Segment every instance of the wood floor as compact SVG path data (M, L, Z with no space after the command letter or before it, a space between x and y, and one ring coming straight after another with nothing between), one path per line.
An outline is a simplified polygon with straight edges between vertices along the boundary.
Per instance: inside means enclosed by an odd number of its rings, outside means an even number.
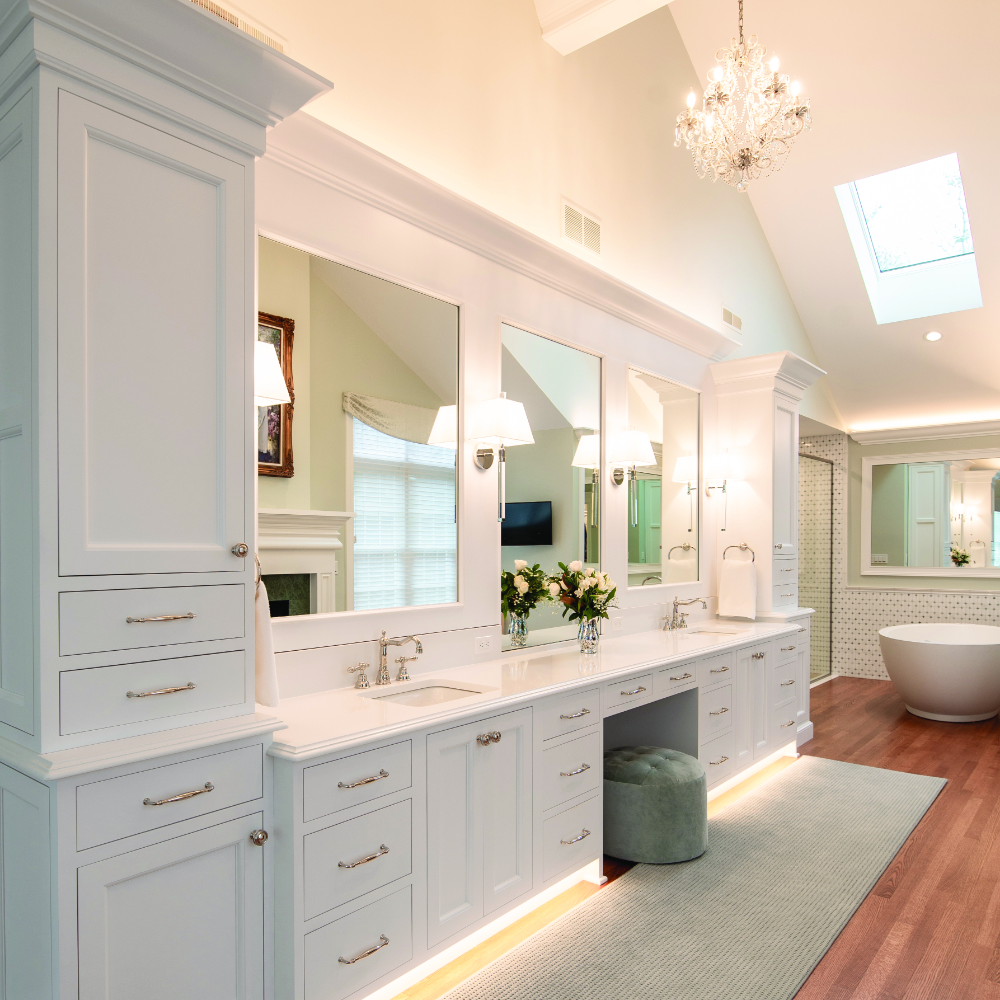
M799 992L796 1000L837 1000L886 998L915 1000L959 1000L1000 997L1000 724L996 719L981 723L951 724L920 719L909 714L889 682L836 677L811 691L811 715L817 737L799 749L804 754L947 778L947 785L873 890ZM821 840L813 849L823 852Z

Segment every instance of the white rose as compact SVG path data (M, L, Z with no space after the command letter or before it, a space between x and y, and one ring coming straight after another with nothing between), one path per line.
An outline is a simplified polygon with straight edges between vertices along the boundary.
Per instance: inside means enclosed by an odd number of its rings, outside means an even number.
M589 577L592 576L597 575L597 571L592 567L587 567L584 571L585 576Z
M549 584L549 593L551 597L556 598L560 593L560 584L554 582Z
M528 563L524 560L515 560L514 565L515 571L519 572L527 567Z
M524 594L529 589L528 584L521 575L516 575L513 579L513 583L520 594Z
M570 572L579 572L582 568L582 561L576 560L570 563L568 567Z

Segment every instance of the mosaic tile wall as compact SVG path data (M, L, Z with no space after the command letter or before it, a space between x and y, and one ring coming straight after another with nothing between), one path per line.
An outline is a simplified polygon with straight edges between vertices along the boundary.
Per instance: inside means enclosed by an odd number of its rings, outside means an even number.
M834 463L833 586L833 671L838 674L878 679L888 679L879 649L878 630L891 625L921 622L966 622L1000 625L1000 594L981 594L956 592L847 589L847 436L842 434L801 438L800 452L831 459Z
M832 483L834 467L825 462L809 458L799 457L799 605L813 608L816 612L811 621L811 676L813 680L831 673L831 624L832 616L831 597L832 567L831 558L832 536Z

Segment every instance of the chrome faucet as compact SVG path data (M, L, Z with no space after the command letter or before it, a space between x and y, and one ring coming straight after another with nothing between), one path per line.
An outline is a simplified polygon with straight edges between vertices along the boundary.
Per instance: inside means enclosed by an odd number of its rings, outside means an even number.
M708 598L695 598L682 601L676 596L673 601L673 605L672 616L665 616L661 619L665 623L662 630L674 630L687 628L686 618L688 617L687 613L680 612L680 607L698 603L702 604L703 610L708 608L707 602Z
M375 684L379 686L389 685L391 681L388 669L388 646L401 646L412 641L415 645L415 652L421 655L423 651L421 642L414 635L406 636L399 639L386 639L386 632L382 631L379 641L379 666ZM401 669L400 674L406 671ZM402 680L404 678L400 677L396 679Z

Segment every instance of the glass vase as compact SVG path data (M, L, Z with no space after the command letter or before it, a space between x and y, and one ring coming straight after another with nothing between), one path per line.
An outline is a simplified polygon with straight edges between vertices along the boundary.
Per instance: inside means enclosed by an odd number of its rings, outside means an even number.
M597 652L600 634L599 635L597 619L581 620L578 633L578 639L581 653L592 654Z
M528 632L527 625L527 616L511 613L509 619L508 634L511 648L521 648L526 646Z

